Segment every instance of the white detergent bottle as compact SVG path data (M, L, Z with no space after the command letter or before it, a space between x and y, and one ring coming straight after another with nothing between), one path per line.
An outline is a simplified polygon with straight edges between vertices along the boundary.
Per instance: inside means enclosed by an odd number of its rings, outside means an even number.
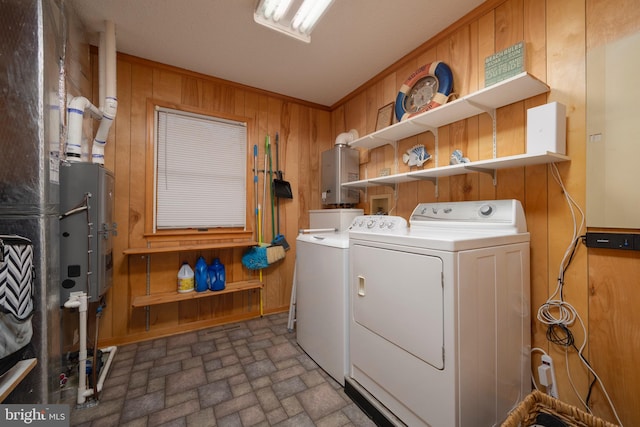
M180 293L190 292L194 290L194 283L195 281L194 276L194 272L187 262L184 262L179 271L177 277L177 291Z

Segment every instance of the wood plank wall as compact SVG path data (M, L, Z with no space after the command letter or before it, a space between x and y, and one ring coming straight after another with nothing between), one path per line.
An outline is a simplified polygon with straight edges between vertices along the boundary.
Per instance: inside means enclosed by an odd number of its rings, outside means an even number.
M445 61L453 70L455 92L464 95L484 87L484 58L521 40L526 42L526 70L551 86L551 92L497 110L497 156L524 153L526 140L526 109L556 100L567 106L568 121L567 152L572 162L557 165L567 191L581 208L585 206L585 171L586 40L593 44L614 40L640 28L640 8L630 0L597 1L509 0L487 2L387 69L336 105L332 112L333 135L354 128L362 135L375 131L377 109L395 100L399 86L419 66L436 60ZM545 165L498 171L496 187L488 175L475 173L438 180L438 194L432 182L415 182L400 184L396 194L388 187L367 188L363 206L368 212L369 196L388 193L396 200L392 213L407 218L418 202L516 198L523 203L531 236L531 287L532 345L550 354L555 361L561 399L583 409L570 381L585 399L591 378L573 348L567 353L571 379L565 365L565 349L546 340L546 327L536 320L537 310L555 290L561 260L572 239L572 219L564 194ZM597 370L613 400L621 420L627 425L640 425L640 372L636 368L639 356L638 329L640 318L635 307L640 294L637 290L637 275L638 255L590 252L581 244L565 276L565 299L573 305L585 324L589 341L584 353ZM438 150L433 135L426 133L400 141L396 154L391 145L361 152L361 177L376 177L387 167L394 173L410 170L401 160L402 153L416 144L424 144L434 158L425 164L426 168L447 165L452 151L459 148L472 160L492 158L492 121L488 115L482 115L439 128ZM596 386L591 401L595 414L614 422L615 418L603 394ZM572 330L577 347L584 343L584 334L577 320ZM541 353L534 351L532 366L538 366Z
M256 292L248 295L237 294L152 306L149 315L150 324L147 332L145 308L131 308L132 297L146 293L147 257L138 255L124 256L123 251L128 248L145 248L152 240L154 245L177 245L209 242L214 236L202 237L195 241L193 235L165 238L159 243L145 234L145 219L149 214L150 204L145 189L145 171L149 146L148 103L153 100L210 114L232 115L249 121L248 198L248 229L254 232L253 144L259 146L258 169L264 168L265 136L269 133L275 151L275 133L279 131L280 167L284 172L284 179L291 182L294 199L283 199L280 204L280 230L291 246L284 260L264 271L264 309L266 313L288 310L295 257L295 239L299 228L308 227L307 210L320 207L320 195L317 181L320 152L332 147L329 107L319 106L122 54L117 56L118 113L105 150L106 167L115 172L115 218L119 232L114 241L114 285L107 297L107 308L100 325L100 342L104 345L137 341L256 316L259 305ZM182 261L189 261L193 267L198 256L203 255L208 261L217 255L226 266L228 282L257 278L258 274L245 269L240 262L244 248L156 254L150 256L150 292L175 291L176 275ZM260 174L258 190L265 217L265 241L272 241L271 212L268 191L266 204L262 199L264 174ZM93 51L93 75L97 77L97 52Z
M149 98L252 119L255 124L249 143L263 148L265 134L280 131L282 168L293 187L294 199L281 204L281 228L292 248L283 263L265 273L267 313L288 309L295 256L295 239L298 229L308 227L308 210L320 208L319 178L320 152L330 148L337 134L355 128L362 135L374 131L378 108L394 101L399 87L418 66L437 60L448 62L454 73L455 92L464 95L484 87L484 57L524 39L528 71L551 86L551 92L497 110L497 152L500 157L525 151L526 109L556 100L567 106L568 122L567 153L572 160L557 166L567 191L580 207L585 205L585 58L588 40L613 40L640 27L640 20L634 0L489 0L328 109L126 55L118 55L118 116L106 150L107 166L116 172L116 218L120 232L115 243L115 284L108 297L109 307L100 326L101 344L116 344L147 339L215 324L221 312L223 321L249 315L244 298L208 299L193 303L168 304L151 309L151 329L145 332L144 311L131 308L131 297L145 292L145 259L123 256L124 248L146 246L142 222L145 215L144 168L147 137L146 104ZM547 165L498 171L496 187L489 176L475 173L439 179L437 195L432 182L401 183L396 194L384 187L368 189L360 206L368 213L369 195L392 194L394 214L407 218L418 202L517 198L524 204L531 237L531 283L532 345L549 353L555 359L561 399L580 407L565 367L565 350L546 341L544 327L534 319L538 308L555 290L559 264L571 239L572 218L562 190L553 178ZM566 275L565 297L583 318L590 341L585 353L605 384L625 425L640 425L640 380L638 372L638 313L632 301L638 302L637 277L638 256L589 251L580 246ZM361 176L373 177L387 167L393 173L409 170L399 159L404 151L416 144L424 144L434 156L424 167L445 166L453 149L460 149L473 160L492 157L492 122L488 115L480 115L440 128L437 152L433 135L427 132L401 141L396 153L391 145L361 152ZM195 254L172 254L152 259L152 282L161 278L171 285L183 257L195 262ZM591 379L573 351L567 352L572 382L584 399ZM235 278L251 275L239 265L240 249L220 254ZM596 415L616 421L603 395L596 390L591 400ZM583 332L577 324L573 329L577 343L583 343ZM540 353L534 353L533 366L538 364Z

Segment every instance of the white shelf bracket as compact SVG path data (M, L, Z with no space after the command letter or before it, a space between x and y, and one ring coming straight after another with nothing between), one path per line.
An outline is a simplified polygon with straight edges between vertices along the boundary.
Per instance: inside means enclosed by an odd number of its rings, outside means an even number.
M431 132L434 136L434 151L435 149L434 157L434 161L437 167L438 163L438 155L439 149L438 151L439 143L439 138L438 129L436 128Z
M492 108L472 101L465 98L465 100L468 104L486 113L491 117L492 121L492 135L493 139L492 150L492 157L495 159L497 156L497 137L496 114L496 108Z
M478 172L487 174L491 176L493 180L493 185L496 186L497 184L497 173L496 169L492 169L479 167L471 166L465 166L465 169L475 172Z
M435 188L434 190L435 192L435 196L437 199L438 195L438 178L436 177L422 176L416 175L418 176L414 176L414 178L423 181L429 181L433 183Z
M386 144L394 146L397 144L397 141L393 140L394 139L383 138L379 136L372 135L368 138L374 141L381 141L385 144L379 144L378 146Z
M424 131L428 131L432 133L437 138L438 129L439 128L426 125L421 125L421 127Z
M433 133L433 134L437 133L437 127L434 127L424 123L410 119L405 122L406 123L420 130L419 134L420 133L427 131Z

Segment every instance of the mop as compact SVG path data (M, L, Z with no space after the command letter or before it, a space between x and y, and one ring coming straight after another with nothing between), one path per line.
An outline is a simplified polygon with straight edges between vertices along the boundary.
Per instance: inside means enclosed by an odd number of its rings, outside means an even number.
M282 173L279 168L279 135L276 131L275 141L276 151L276 179L272 179L272 199L274 195L277 199L277 232L271 244L277 245L281 245L286 251L289 250L290 246L285 237L280 232L280 197L292 198L290 187L288 182L282 180Z
M259 203L257 213L258 218L257 220L259 229L258 236L259 236L258 245L251 248L242 256L242 264L247 268L253 270L260 270L260 281L262 281L262 269L284 258L285 256L285 251L283 247L279 245L269 245L265 244L264 233L264 226L265 216L263 214ZM270 150L270 140L268 134L265 139L264 183L263 190L263 202L266 201L267 163L267 157ZM272 224L273 222L273 213L272 215Z

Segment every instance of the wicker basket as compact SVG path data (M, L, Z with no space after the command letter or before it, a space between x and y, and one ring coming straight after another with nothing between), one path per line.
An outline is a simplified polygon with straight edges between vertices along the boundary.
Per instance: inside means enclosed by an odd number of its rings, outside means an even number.
M535 424L537 415L541 413L545 413L553 416L562 421L569 426L590 427L617 427L617 425L603 420L541 392L534 390L514 409L503 423L501 427L527 427Z

